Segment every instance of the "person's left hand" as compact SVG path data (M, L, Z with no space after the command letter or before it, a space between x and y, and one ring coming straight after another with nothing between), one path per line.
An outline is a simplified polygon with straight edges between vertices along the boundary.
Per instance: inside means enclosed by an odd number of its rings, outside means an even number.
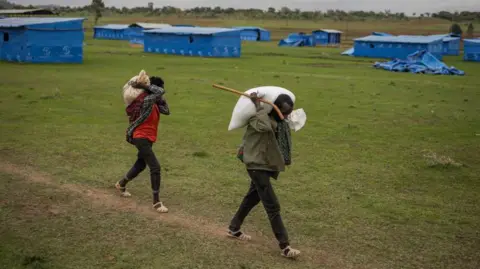
M131 86L138 89L142 89L146 90L148 89L148 85L146 85L142 83L140 83L136 81L130 81L129 84Z

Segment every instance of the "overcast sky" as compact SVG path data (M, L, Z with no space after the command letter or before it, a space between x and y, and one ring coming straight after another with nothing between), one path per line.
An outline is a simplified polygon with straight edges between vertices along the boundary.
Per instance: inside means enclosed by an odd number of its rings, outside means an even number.
M367 10L382 11L389 8L392 12L405 12L409 14L413 13L432 12L443 10L453 11L458 10L480 11L480 0L452 0L448 1L444 0L164 0L160 1L154 0L103 0L107 6L127 7L138 6L147 6L147 2L153 2L155 6L162 6L169 5L181 8L189 8L199 6L215 6L239 8L258 8L265 9L269 7L279 8L285 6L293 9L298 8L304 10L324 10L331 9L354 10ZM10 2L21 4L30 4L34 5L39 4L52 4L76 6L83 6L91 3L91 0L10 0Z

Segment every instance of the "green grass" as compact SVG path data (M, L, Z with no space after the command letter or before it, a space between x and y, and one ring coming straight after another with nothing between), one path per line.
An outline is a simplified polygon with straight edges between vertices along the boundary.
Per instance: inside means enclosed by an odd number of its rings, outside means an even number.
M246 221L245 229L258 239L251 249L207 232L157 221L149 215L92 205L88 200L57 186L29 183L18 176L2 173L1 205L0 258L2 268L410 268L479 268L480 227L479 184L480 166L480 81L477 77L480 65L461 61L461 57L446 57L445 62L467 72L465 77L406 74L375 70L370 66L374 60L339 56L341 49L301 48L279 48L273 43L245 43L241 59L207 59L146 54L120 41L102 41L87 39L84 65L36 65L0 63L0 121L3 138L0 142L1 159L21 165L26 164L48 174L58 184L68 183L113 192L112 184L129 169L136 157L135 149L123 140L127 124L121 92L124 83L143 68L151 75L160 75L166 80L167 98L173 114L161 118L158 142L154 148L162 165L163 176L161 196L174 215L205 219L214 227L226 227L248 187L247 174L235 156L242 134L241 130L228 132L227 128L237 96L212 88L211 83L220 83L241 90L263 85L278 85L292 90L297 96L297 108L305 108L308 118L305 128L293 135L293 165L274 184L282 206L283 217L294 246L304 251L304 257L296 262L281 260L263 207L258 207ZM150 188L147 172L130 185L135 202L150 207ZM60 206L63 212L50 217L49 206Z

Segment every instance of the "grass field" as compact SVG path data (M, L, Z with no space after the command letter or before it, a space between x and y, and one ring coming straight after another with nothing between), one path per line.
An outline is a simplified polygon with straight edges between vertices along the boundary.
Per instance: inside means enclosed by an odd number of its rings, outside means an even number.
M446 57L445 62L467 72L465 77L404 74L375 70L370 66L374 60L339 56L342 49L308 48L278 48L275 43L244 43L242 57L238 59L207 59L145 54L123 42L91 40L89 31L83 65L35 65L0 63L0 121L3 138L0 142L0 220L0 268L12 269L21 268L64 269L69 268L209 268L328 268L335 269L358 268L372 269L421 268L480 269L480 208L478 194L480 190L480 95L479 64L463 62L460 57ZM308 118L305 128L293 135L293 165L274 184L293 246L302 250L302 257L295 262L281 258L263 208L258 206L247 220L244 229L255 237L252 243L240 243L227 239L223 233L248 187L247 174L235 156L242 134L241 130L228 132L227 128L237 96L211 88L213 82L243 90L262 85L276 85L291 89L297 96L297 108L305 108ZM147 171L129 185L134 198L126 200L117 196L113 184L130 168L136 157L136 150L123 140L127 121L121 95L122 84L141 70L164 77L172 115L161 117L158 143L154 147L162 165L162 199L170 209L170 214L158 216L150 207L150 185Z

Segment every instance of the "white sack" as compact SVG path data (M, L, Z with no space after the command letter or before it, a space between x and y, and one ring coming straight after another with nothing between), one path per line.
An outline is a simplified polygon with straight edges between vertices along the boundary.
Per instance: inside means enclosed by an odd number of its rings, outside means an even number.
M127 106L131 104L138 96L144 92L144 90L131 87L129 84L130 81L133 81L140 82L146 85L150 85L150 80L148 76L144 70L140 70L142 71L137 75L133 77L125 84L123 88L123 92L122 92L125 105Z
M256 114L256 109L253 103L249 97L241 96L237 102L232 113L231 120L228 129L230 131L236 129L241 128L247 125L250 118ZM263 86L248 90L244 93L250 94L257 91L257 95L262 98L273 103L277 98L281 94L285 94L289 95L295 104L295 95L290 91L286 89L280 87L272 86ZM266 109L268 113L274 108L270 105L262 102L260 104Z
M306 114L302 108L294 110L289 116L288 115L287 121L289 125L290 129L294 130L295 132L301 129L305 124L307 118Z

